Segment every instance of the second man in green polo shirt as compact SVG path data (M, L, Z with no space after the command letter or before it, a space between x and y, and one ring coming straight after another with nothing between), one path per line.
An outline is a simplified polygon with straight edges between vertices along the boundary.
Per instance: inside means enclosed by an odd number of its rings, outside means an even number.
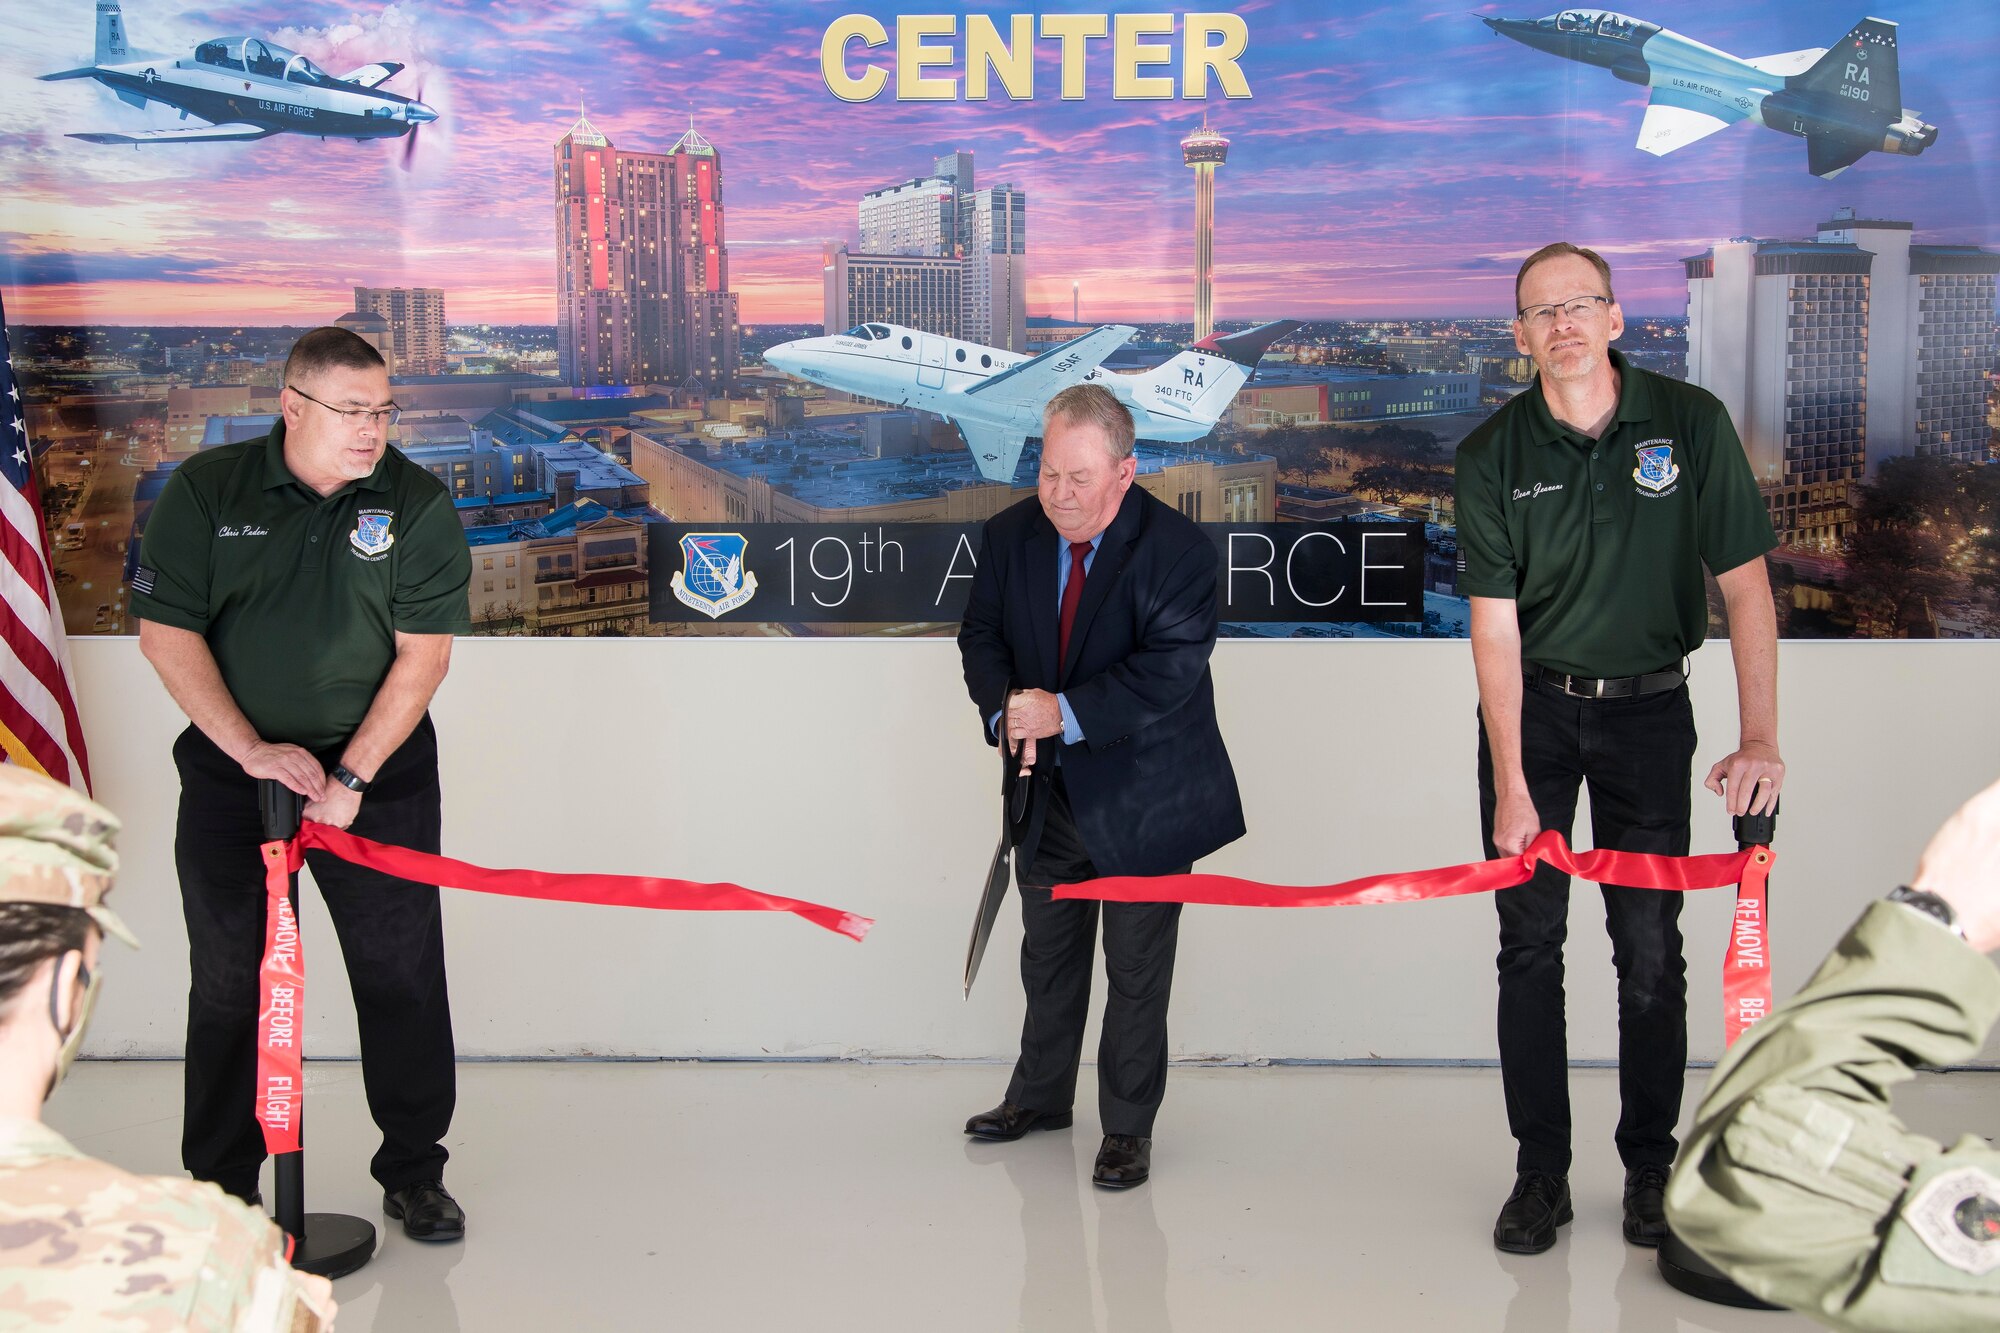
M1771 808L1785 775L1776 744L1776 617L1762 557L1776 542L1741 445L1722 405L1703 390L1634 368L1608 347L1624 330L1608 267L1596 253L1561 242L1532 254L1517 274L1515 340L1539 370L1534 384L1463 441L1455 460L1460 592L1470 598L1472 647L1480 694L1479 783L1487 856L1518 854L1544 827L1570 833L1580 786L1589 783L1595 847L1680 856L1689 852L1691 765L1697 743L1682 661L1703 642L1707 619L1703 566L1717 577L1727 605L1742 727L1738 747L1706 777L1734 814ZM1500 927L1498 1031L1507 1114L1517 1146L1516 1181L1495 1225L1496 1247L1526 1254L1549 1249L1572 1212L1567 1178L1571 1154L1563 975L1569 879L1544 865L1528 884L1496 894ZM1665 1233L1663 1192L1674 1157L1686 1056L1685 973L1676 894L1605 885L1603 894L1618 980L1620 1119L1615 1140L1625 1167L1623 1235L1635 1245L1658 1245Z

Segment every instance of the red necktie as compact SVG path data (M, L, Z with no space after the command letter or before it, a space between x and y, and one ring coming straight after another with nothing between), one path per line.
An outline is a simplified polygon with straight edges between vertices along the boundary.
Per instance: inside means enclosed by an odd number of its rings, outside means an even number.
M1071 566L1063 593L1060 610L1058 668L1059 674L1067 658L1067 650L1076 613L1081 600L1086 570L1085 561L1091 555L1093 548L1091 542L1071 542L1070 546Z

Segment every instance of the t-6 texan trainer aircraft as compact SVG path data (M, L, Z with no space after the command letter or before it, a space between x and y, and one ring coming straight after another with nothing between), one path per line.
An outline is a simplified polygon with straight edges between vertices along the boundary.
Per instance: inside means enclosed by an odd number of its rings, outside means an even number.
M1769 128L1807 140L1810 173L1830 180L1871 151L1917 156L1935 142L1938 130L1901 105L1897 61L1897 24L1872 17L1859 22L1838 45L1743 59L1654 24L1609 11L1572 9L1540 19L1482 18L1490 29L1531 47L1572 60L1609 68L1618 79L1653 89L1636 147L1658 157L1753 116Z
M1026 439L1040 433L1043 406L1062 389L1085 382L1101 383L1132 411L1139 439L1188 443L1208 434L1271 344L1301 326L1298 321L1280 320L1238 333L1212 335L1152 371L1124 375L1102 369L1101 362L1136 332L1132 326L1106 325L1031 358L887 323L869 322L837 335L797 340L767 350L766 362L794 376L873 400L933 412L950 420L961 430L982 477L1011 483Z
M68 136L99 144L141 144L256 140L286 131L329 138L367 139L399 137L439 118L433 107L377 87L405 67L395 62L371 64L336 79L304 56L257 37L225 37L202 42L187 60L148 56L128 49L119 0L98 0L94 65L40 76L45 80L94 79L112 90L120 100L138 108L157 101L212 123L185 128L73 133Z

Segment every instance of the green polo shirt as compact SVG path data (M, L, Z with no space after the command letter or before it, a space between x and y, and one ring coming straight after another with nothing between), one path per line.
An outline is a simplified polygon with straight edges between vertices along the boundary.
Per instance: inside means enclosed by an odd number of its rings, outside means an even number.
M1455 483L1460 594L1515 600L1525 660L1592 678L1629 676L1672 666L1704 640L1707 618L1703 565L1718 575L1774 549L1777 541L1737 433L1717 398L1695 386L1634 368L1615 350L1609 354L1622 379L1617 415L1601 439L1593 442L1556 422L1537 381L1465 439L1456 454Z
M359 727L395 657L395 633L448 634L469 632L470 551L447 490L438 479L390 447L372 474L323 498L295 478L284 461L282 420L266 438L204 451L176 468L144 527L130 610L139 618L203 634L235 701L263 739L322 749L344 742Z

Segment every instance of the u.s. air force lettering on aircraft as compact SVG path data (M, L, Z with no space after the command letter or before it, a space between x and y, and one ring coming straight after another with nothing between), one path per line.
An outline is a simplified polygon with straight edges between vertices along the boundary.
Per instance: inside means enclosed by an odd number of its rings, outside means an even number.
M984 478L1011 483L1027 438L1039 434L1043 407L1059 390L1084 382L1101 383L1133 412L1137 438L1170 443L1193 442L1208 434L1269 347L1299 327L1299 321L1279 320L1240 332L1212 335L1154 369L1126 374L1105 370L1101 363L1137 331L1131 326L1107 325L1029 359L995 348L881 322L869 322L842 333L784 343L765 352L765 362L789 374L874 400L936 413L957 425Z

